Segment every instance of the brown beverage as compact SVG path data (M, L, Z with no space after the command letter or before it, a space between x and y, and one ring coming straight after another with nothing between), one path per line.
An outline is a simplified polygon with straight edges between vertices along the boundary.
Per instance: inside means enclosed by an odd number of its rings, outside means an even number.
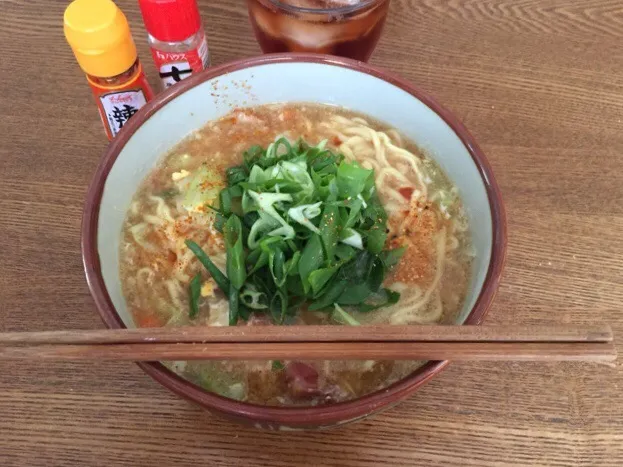
M337 55L367 61L372 53L380 36L388 10L389 0L247 0L250 19L261 48L265 53L288 52L311 52Z

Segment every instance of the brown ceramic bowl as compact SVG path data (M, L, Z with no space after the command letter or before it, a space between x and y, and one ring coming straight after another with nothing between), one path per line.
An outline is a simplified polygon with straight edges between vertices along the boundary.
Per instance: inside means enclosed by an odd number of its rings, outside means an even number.
M98 309L106 325L112 328L134 327L120 290L118 253L122 222L136 188L162 154L193 130L239 106L248 106L274 102L313 102L334 104L365 113L398 129L425 149L444 169L458 187L471 222L471 231L476 254L469 293L458 323L479 325L493 299L502 273L506 244L506 225L501 195L488 162L473 138L457 118L428 95L406 81L388 72L356 61L329 56L306 54L280 54L250 58L215 67L187 79L158 96L134 116L107 149L96 172L87 195L82 228L82 252L87 281ZM446 361L429 362L405 378L384 389L347 402L313 407L266 407L231 400L206 391L176 375L159 363L139 363L140 367L165 387L210 411L234 420L270 429L317 428L352 422L387 408L406 398L447 365Z

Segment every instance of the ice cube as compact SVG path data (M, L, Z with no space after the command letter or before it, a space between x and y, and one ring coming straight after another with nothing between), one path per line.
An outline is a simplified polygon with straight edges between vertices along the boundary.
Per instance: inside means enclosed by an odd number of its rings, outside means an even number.
M337 43L343 41L344 24L338 23L314 23L300 20L287 16L281 16L279 20L278 28L280 32L278 37L288 41L297 45L296 51L309 50L321 52L321 50L333 47Z

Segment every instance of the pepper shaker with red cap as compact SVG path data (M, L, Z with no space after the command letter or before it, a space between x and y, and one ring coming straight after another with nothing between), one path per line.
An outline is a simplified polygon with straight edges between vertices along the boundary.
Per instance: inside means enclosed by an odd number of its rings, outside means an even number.
M139 0L139 4L148 36L148 40L161 80L166 88L208 67L210 63L208 47L196 0Z

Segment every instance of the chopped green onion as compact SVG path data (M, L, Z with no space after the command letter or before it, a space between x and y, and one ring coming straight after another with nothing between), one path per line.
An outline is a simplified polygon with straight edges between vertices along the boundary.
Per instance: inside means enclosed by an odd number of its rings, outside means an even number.
M320 230L309 220L314 218L321 214L320 205L321 207L322 202L318 202L314 204L307 204L288 209L288 214L290 218L302 225L306 227L313 232L320 235Z
M326 148L326 142L311 146L302 140L292 143L282 136L265 149L256 145L244 152L244 164L227 169L227 186L218 193L219 207L211 206L216 212L215 227L224 234L227 262L225 276L198 245L190 239L185 242L229 298L229 323L234 326L240 319L246 320L254 313L268 313L276 324L288 322L305 303L309 310L330 311L336 321L352 325L360 324L342 306L365 313L396 303L400 296L397 292L382 288L386 273L400 261L405 249L384 250L387 236L387 215L376 192L373 172ZM192 198L193 209L206 200L198 194L197 174L186 183L194 194L185 192L186 199ZM204 182L209 176L202 167Z
M355 326L359 326L360 324L358 321L345 311L336 303L334 305L334 310L332 314L333 319L338 322L344 324Z
M355 230L351 228L347 228L343 230L340 241L345 244L361 250L363 250L363 242L361 234Z
M333 258L337 242L340 232L340 227L339 210L335 205L327 204L324 208L323 214L320 223L320 234L324 247L327 259L331 262Z
M396 266L406 251L406 246L402 247L384 251L379 255L386 269L391 269Z
M286 315L288 302L286 294L282 290L277 290L271 301L270 306L270 311L272 315L274 322L278 324L282 324Z
M185 243L207 270L220 288L227 294L229 294L230 282L229 280L210 259L206 253L201 248L198 244L191 240L186 240Z
M252 284L247 284L245 288L239 295L240 302L250 309L257 310L263 310L268 308L266 301L266 295L262 292L257 291L256 287Z
M199 311L199 306L198 302L201 294L201 275L197 274L191 279L189 286L190 307L189 314L189 318L194 319L198 315Z
M317 234L312 234L312 236L304 248L298 265L299 271L304 289L306 292L310 289L309 277L312 272L319 268L324 260L324 254L320 238Z
M231 286L229 293L229 325L233 326L237 324L239 315L239 290Z
M224 227L224 234L227 258L227 276L232 286L237 289L241 289L246 279L245 258L245 253L243 248L242 229L242 225L238 216L234 214L230 216Z
M371 179L373 183L373 171L361 167L356 161L352 163L343 163L339 165L337 172L337 183L339 195L346 199L351 198L356 198L363 192L365 187Z
M269 254L269 266L271 273L273 279L276 286L280 288L284 286L287 276L286 264L284 252L279 248L273 248Z
M277 371L283 370L285 367L285 366L282 361L277 360L273 360L272 363L272 370Z

